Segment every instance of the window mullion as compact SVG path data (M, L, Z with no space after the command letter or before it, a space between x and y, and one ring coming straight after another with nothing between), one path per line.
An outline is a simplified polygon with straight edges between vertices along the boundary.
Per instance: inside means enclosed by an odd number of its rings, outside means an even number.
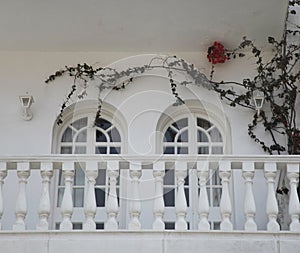
M197 154L197 133L196 120L196 116L192 114L192 115L190 114L188 118L188 131L189 149L189 154ZM195 141L196 139L196 143Z

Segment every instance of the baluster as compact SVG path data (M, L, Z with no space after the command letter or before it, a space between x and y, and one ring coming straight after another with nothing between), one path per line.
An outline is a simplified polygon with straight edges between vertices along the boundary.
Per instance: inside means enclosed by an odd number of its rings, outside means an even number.
M153 174L155 181L155 196L153 208L153 212L155 220L154 221L153 226L153 230L163 230L165 229L165 225L163 220L164 210L163 188L163 178L165 174L165 167L164 162L156 162L153 166Z
M229 181L231 174L231 162L229 161L220 161L219 164L219 174L222 181L222 192L220 204L220 208L222 219L222 221L220 227L222 231L231 231L233 230L233 226L230 219L231 218L232 208L231 201L229 193Z
M96 212L96 208L95 187L96 179L98 175L98 165L96 161L88 161L87 163L86 161L86 166L85 175L87 183L86 188L86 193L84 196L84 205L85 221L83 224L83 230L85 231L89 231L96 230L96 224L94 220L94 219Z
M255 215L256 213L256 209L254 197L253 192L253 180L255 168L254 167L254 162L243 162L242 166L243 176L244 180L245 178L245 190L244 207L244 211L246 219L245 225L244 226L246 231L257 231L257 226L254 220Z
M207 192L206 184L208 177L208 168L209 170L208 162L204 162L200 161L202 162L197 162L197 172L199 180L200 191L198 205L198 210L199 218L198 229L201 231L209 231L210 229L210 225L208 221L209 208L209 204Z
M27 212L27 207L26 188L27 180L30 175L30 167L29 162L21 162L17 164L17 175L19 179L19 188L17 197L15 210L16 220L13 226L13 230L18 231L24 231L25 229L25 220L24 222Z
M62 221L60 225L60 230L72 230L73 226L71 222L71 218L73 211L72 189L73 180L74 176L74 162L64 162L63 164L62 173L64 178L65 186L64 193L61 205L61 209Z
M105 229L108 230L117 230L118 228L117 216L119 210L117 192L117 186L116 188L117 183L117 179L119 175L119 162L117 161L109 161L108 163L108 167L107 171L109 180L109 191L106 206L106 210L108 218L107 222L105 224Z
M3 195L2 191L4 180L7 175L7 166L6 162L0 162L0 231L2 228L1 219L3 214L4 206L3 199Z
M299 164L287 164L287 176L290 182L290 188L289 209L289 214L291 218L290 231L297 232L299 232L300 230L299 218L300 212L300 207L298 195L297 191L297 187L299 182Z
M275 180L277 172L276 163L272 162L266 162L264 165L265 177L267 181L268 190L267 197L266 211L269 219L269 221L267 225L267 230L271 232L276 232L280 230L280 227L276 219L277 219L278 211L278 206L275 193Z
M175 204L176 215L177 217L175 225L175 230L179 230L182 231L187 230L187 223L185 218L187 213L187 203L184 188L185 177L187 176L187 166L186 162L177 161L176 163L175 161L175 172L177 180L177 194Z
M39 222L37 225L37 230L47 230L49 229L49 225L48 220L50 213L50 197L49 193L50 181L53 174L53 165L50 161L50 163L43 163L42 161L41 166L41 170L40 172L42 180L42 192L40 200L38 212L39 216Z
M132 198L130 202L130 216L129 227L128 225L129 230L137 230L141 229L141 224L139 220L141 210L140 195L139 185L140 183L139 179L141 176L141 163L131 163L130 166L130 174L132 190Z

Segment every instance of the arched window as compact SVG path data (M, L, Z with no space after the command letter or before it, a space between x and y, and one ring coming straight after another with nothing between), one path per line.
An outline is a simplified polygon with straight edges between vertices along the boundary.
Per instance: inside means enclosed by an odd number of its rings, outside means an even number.
M63 133L60 142L60 153L63 154L121 154L121 139L120 134L116 126L115 127L112 123L105 119L100 119L96 122L95 126L92 126L93 122L89 117L83 117L69 124Z
M224 138L217 124L204 115L193 113L187 113L189 114L177 117L173 120L169 119L168 123L164 127L163 138L161 141L162 150L163 154L174 155L184 155L188 154L197 155L222 154L224 153L225 147ZM210 212L209 219L212 229L219 229L221 218L219 214L219 209L221 193L221 182L218 173L218 169L210 170L210 174L207 181L207 189L210 207ZM198 221L197 202L199 191L196 172L192 169L190 169L188 175L185 179L184 189L189 209L187 217L189 229L196 229ZM164 198L166 209L175 208L176 188L176 179L174 169L171 168L166 170L164 181ZM165 217L166 223L166 228L173 229L175 224L175 219L167 216Z
M163 153L166 154L223 154L224 147L223 140L222 136L216 125L205 119L192 115L188 117L184 117L170 124L164 134L163 147Z
M58 141L57 145L59 154L98 154L102 155L117 154L121 154L123 149L122 144L122 136L117 126L107 117L99 119L97 122L94 122L94 114L87 113L85 116L69 120L61 129L58 135ZM73 229L82 229L83 213L84 195L86 180L84 170L81 163L75 161L75 171L72 194L74 207L74 212L72 216ZM108 190L108 182L105 168L98 170L98 176L96 179L95 192L97 208L96 223L98 229L104 228L105 212L104 208ZM64 179L62 175L62 171L59 172L57 184L56 213L54 220L56 228L58 228L61 217L60 216L59 208L60 208L64 192ZM118 181L117 186L117 194L119 194L120 187Z

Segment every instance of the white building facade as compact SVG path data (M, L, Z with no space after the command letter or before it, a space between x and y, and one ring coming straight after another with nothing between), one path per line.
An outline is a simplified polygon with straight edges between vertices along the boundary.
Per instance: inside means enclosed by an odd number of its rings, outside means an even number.
M2 248L7 252L25 252L35 250L46 252L62 252L69 249L75 252L99 247L109 252L118 251L121 247L126 251L167 251L198 250L230 251L297 252L299 241L299 204L296 191L299 169L299 160L297 156L265 156L247 135L247 122L251 121L252 112L233 109L220 101L219 96L207 88L193 86L177 87L186 104L174 107L174 98L169 89L169 80L161 70L136 77L131 85L120 91L108 91L104 96L101 120L93 126L97 104L97 89L92 85L87 90L88 96L83 100L73 101L65 111L62 125L56 125L56 116L69 84L65 78L46 85L42 83L44 75L27 87L9 87L9 92L18 89L19 95L30 94L35 98L31 108L33 117L30 121L23 121L21 107L14 92L2 97L6 104L12 105L2 109L3 120L1 138L5 144L1 146L2 208L1 231ZM280 229L277 219L278 209L275 191L280 170L287 170L287 181L290 185L290 225L288 230ZM157 55L140 55L121 59L110 66L119 69L146 64ZM33 78L24 63L22 80ZM39 73L45 73L50 63L46 67L38 65L34 68ZM46 56L37 54L30 61L34 63ZM18 53L14 57L23 58L23 53ZM237 68L242 68L238 62Z
M206 58L206 46L211 43L207 38L231 38L226 43L232 44L248 31L261 42L262 31L267 29L281 36L282 30L272 26L283 22L285 13L279 8L287 5L278 2L270 13L270 1L232 2L236 7L229 10L233 17L243 13L242 23L217 15L213 23L198 3L189 3L186 15L181 3L176 3L175 14L184 14L180 26L172 26L174 17L164 14L162 21L158 10L167 10L163 0L159 9L148 5L133 14L121 2L119 8L129 15L140 15L146 19L151 12L154 16L151 22L146 22L149 30L144 37L129 29L139 25L124 19L124 29L119 28L121 21L117 18L112 20L97 3L86 3L90 14L83 17L88 25L98 9L102 19L92 23L101 33L86 34L93 26L83 29L83 23L74 19L80 39L73 37L57 23L61 16L57 13L57 20L52 20L57 39L61 39L60 43L49 39L41 27L47 27L43 20L47 18L53 7L37 6L43 16L41 24L37 29L39 36L31 36L38 42L31 44L27 32L18 48L14 44L26 29L18 29L10 44L5 35L0 50L1 120L0 137L0 252L18 253L29 252L54 253L67 252L172 252L249 252L296 253L300 250L299 197L297 192L300 158L296 155L267 155L248 135L248 125L253 119L254 111L231 107L214 92L201 85L196 85L190 77L178 72L171 76L177 84L185 80L192 83L176 87L185 104L174 106L175 99L171 90L169 77L164 69L157 69L134 76L133 81L123 90L106 90L101 93L102 104L101 119L95 121L99 95L96 81L89 82L84 99L71 99L63 113L62 124L58 125L57 120L61 105L68 95L73 82L72 78L62 77L45 84L47 77L61 68L86 62L95 66L108 66L119 71L148 64L155 59L163 59L169 55L175 55L194 65L201 72L209 76L211 67ZM217 80L240 80L255 73L252 60L245 51L247 60L238 59L216 67L215 76ZM188 18L202 24L196 26L201 48L196 50L195 42L185 45L186 30L194 31ZM34 101L29 109L33 116L25 121L19 96L32 96ZM283 199L275 192L281 179L290 191ZM65 3L61 3L63 20L69 20ZM81 15L78 2L74 10L76 18ZM265 15L269 17L263 30L260 26ZM269 141L262 128L257 134ZM90 44L83 44L81 38L90 38ZM77 92L85 91L84 86L79 84ZM96 41L103 43L103 48L97 48ZM113 3L106 3L107 8L115 8ZM204 1L208 9L213 1ZM27 7L15 5L23 10L27 13ZM191 39L196 32L187 32ZM43 38L52 43L43 45ZM112 26L106 31L106 21ZM200 11L202 19L195 18ZM155 40L150 36L155 30ZM123 37L123 43L115 41ZM66 27L73 27L66 21ZM10 26L14 32L14 23ZM168 52L158 54L152 52Z

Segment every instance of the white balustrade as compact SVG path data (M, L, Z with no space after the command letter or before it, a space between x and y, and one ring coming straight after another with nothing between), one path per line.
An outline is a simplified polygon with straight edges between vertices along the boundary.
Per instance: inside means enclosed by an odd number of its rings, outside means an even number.
M290 188L289 209L289 214L291 218L290 231L296 232L300 232L299 215L300 217L300 205L298 196L297 192L297 188L299 181L299 164L289 164L288 162L287 167L287 176L290 182Z
M49 186L50 188L50 181L53 174L53 164L50 162L43 162L42 161L40 170L42 181L42 192L40 200L40 202L38 210L39 218L39 222L37 225L37 230L48 230L49 228L48 218L49 218L51 208L50 199Z
M277 170L276 163L274 162L265 162L264 166L265 176L267 183L268 189L266 205L266 210L268 217L269 221L267 225L267 230L270 232L277 232L281 229L277 221L278 210L278 206L275 193L275 179L277 174Z
M185 177L187 176L187 162L177 161L175 163L175 173L177 181L177 194L175 204L176 217L177 217L175 225L175 230L183 231L187 230L187 223L186 219L187 209L187 203L184 188Z
M117 161L108 161L107 166L107 172L109 180L109 191L106 206L106 210L108 218L104 228L107 230L117 230L118 228L117 216L119 211L118 201L117 190L117 179L119 175L119 162Z
M61 205L61 209L62 221L60 225L60 230L68 231L73 229L73 225L72 224L71 219L73 212L73 211L72 188L74 175L74 162L63 162L62 174L64 178L65 186L63 197Z
M30 175L30 166L29 162L21 162L17 163L17 174L19 181L19 188L17 196L16 205L15 210L16 220L13 226L13 230L18 231L24 231L26 226L25 225L25 220L24 222L27 212L27 205L26 188L27 180Z
M129 172L131 180L131 187L132 195L130 201L130 211L129 209L130 215L130 219L128 227L129 230L140 230L141 228L141 224L139 219L141 210L140 195L140 191L139 186L140 188L140 182L139 180L141 176L141 163L130 163L130 170Z
M257 231L257 226L254 220L255 215L256 213L256 209L254 197L253 192L253 184L254 170L255 170L254 166L254 162L243 162L242 167L242 171L243 177L245 180L245 189L244 208L244 212L246 219L245 226L244 226L246 231Z
M209 204L206 186L207 181L209 172L209 166L207 161L200 161L198 162L197 163L197 172L199 180L200 191L198 205L198 210L199 218L198 229L201 231L209 231L210 229L210 225L208 221L209 209Z
M0 230L2 229L2 225L1 220L3 213L4 208L3 195L3 186L4 180L7 175L7 166L6 162L0 162Z
M84 205L85 221L83 224L83 230L85 231L89 231L96 230L96 224L94 220L95 215L97 206L96 207L95 189L95 185L96 179L98 175L98 165L97 161L88 161L87 163L86 161L86 166L85 175L87 184L86 189L86 193L84 199Z
M233 225L231 219L233 209L230 189L232 172L236 169L241 169L243 180L237 183L244 183L244 193L235 194L243 197L243 208L239 209L239 205L234 207L234 212L239 218L244 212L245 218L244 230L248 232L254 232L258 231L258 224L262 228L264 224L258 222L263 216L260 209L260 219L255 220L257 204L265 200L266 206L265 212L267 219L267 232L276 233L280 231L280 226L277 220L278 212L278 202L275 191L278 170L286 167L286 174L289 181L289 210L284 210L285 214L289 214L291 221L289 228L292 233L300 233L300 207L297 189L299 182L299 170L300 158L294 156L282 158L280 156L264 158L234 157L214 157L198 158L196 170L192 170L190 176L189 182L190 198L190 205L188 209L185 188L185 180L189 167L195 161L187 157L181 157L176 162L168 156L164 158L158 157L135 159L128 158L129 164L128 170L125 160L115 157L102 158L106 164L107 186L107 192L105 202L106 216L102 208L97 208L95 192L95 186L99 165L104 163L95 157L76 157L77 161L85 165L85 187L83 207L73 207L72 193L75 170L75 157L43 157L40 161L36 158L25 160L20 158L8 159L2 158L0 162L0 230L7 227L12 227L13 231L25 231L27 227L31 229L35 222L37 231L47 231L59 220L58 213L61 212L62 220L59 227L60 230L71 231L74 223L82 223L83 231L96 231L96 222L102 222L107 217L104 226L104 230L117 230L124 227L126 216L124 211L129 212L128 230L138 230L142 229L140 217L141 217L142 204L152 202L153 208L153 223L147 223L151 218L151 213L144 224L156 231L165 231L165 221L175 226L175 231L186 231L188 227L187 218L192 228L204 232L212 231L210 221L217 222L211 217L221 215L220 231L233 231ZM176 182L175 199L175 206L165 206L164 199L164 180L165 170L170 164L175 164L174 170ZM214 183L211 179L208 184L209 170L219 163L219 175L221 179L222 192L220 206L214 206L214 200L209 207L209 198L215 197L211 187ZM57 200L50 190L51 180L56 169L62 164L62 175L64 182L64 191L60 208L55 205ZM120 183L124 196L128 197L128 206L124 200L119 207L117 192L118 188L117 183L121 168L128 171L129 183L124 186L122 183L126 183L124 179ZM39 170L41 183L40 199L32 199L31 187L27 188L27 182L36 183L36 172L28 182L32 170ZM153 179L150 173L146 173L142 177L154 183L149 189L140 189L140 180L142 173L142 163L150 164L154 166L144 166L143 171L152 169ZM263 180L259 176L258 170L264 173L266 188L262 187L262 194L258 197L257 192L257 182ZM143 203L141 199L141 191L153 191L153 198ZM28 224L24 222L33 216L39 218ZM9 221L14 210L16 218L14 222ZM30 216L26 217L28 210L30 211ZM17 198L9 198L15 194ZM243 226L239 222L236 226ZM15 191L10 194L11 188ZM52 191L57 193L57 188ZM5 203L10 200L15 202ZM33 205L28 208L28 203ZM33 211L33 206L38 207ZM241 179L235 178L231 181ZM12 184L14 179L16 184Z
M222 231L231 231L233 230L233 226L230 219L231 219L232 209L231 201L229 191L229 182L231 175L231 162L229 161L220 161L219 164L219 174L222 181L222 192L220 204L220 208L222 220L220 227Z
M165 229L165 225L163 220L164 210L163 188L163 180L165 173L165 167L164 162L156 162L153 166L153 174L155 181L155 192L153 208L154 219L153 228L155 230L163 230Z

